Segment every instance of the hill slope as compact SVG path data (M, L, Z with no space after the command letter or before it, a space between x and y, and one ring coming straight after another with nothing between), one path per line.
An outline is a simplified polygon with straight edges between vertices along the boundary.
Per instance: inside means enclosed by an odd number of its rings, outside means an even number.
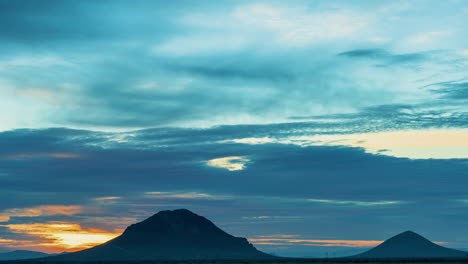
M19 260L28 259L39 258L48 256L48 254L42 252L23 250L17 250L9 252L1 253L0 254L0 259L1 261L6 260Z
M387 240L378 246L358 255L352 256L353 258L368 259L382 259L386 258L409 259L413 259L420 258L418 259L435 258L468 258L468 252L451 249L443 247L432 242L416 233L410 231L406 231Z
M129 226L122 235L104 244L83 251L47 258L51 260L83 261L96 260L110 260L114 261L131 260L197 260L220 259L259 259L272 257L255 249L245 238L239 238L228 234L220 229L207 219L184 209L170 211L162 211L139 223Z

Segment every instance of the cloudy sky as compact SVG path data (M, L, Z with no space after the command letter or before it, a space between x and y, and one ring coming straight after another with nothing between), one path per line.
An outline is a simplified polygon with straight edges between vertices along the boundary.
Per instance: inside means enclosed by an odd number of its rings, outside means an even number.
M93 246L116 236L129 224L142 220L161 210L186 208L205 216L230 233L248 238L260 250L286 256L338 256L358 252L400 232L412 230L449 247L468 249L468 36L467 28L468 3L462 0L348 1L323 0L301 1L72 1L5 1L0 2L0 177L0 250L29 249L50 252L73 251Z

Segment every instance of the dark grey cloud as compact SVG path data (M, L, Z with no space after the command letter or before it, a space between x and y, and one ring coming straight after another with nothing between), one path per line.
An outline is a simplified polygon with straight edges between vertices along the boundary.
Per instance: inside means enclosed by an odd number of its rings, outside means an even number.
M154 21L148 15L159 18L159 27L154 30L155 34L147 35L146 40L156 40L161 36L169 34L170 28L174 29L177 26L168 19L195 6L186 1L180 1L169 5L160 1L140 1L130 6L124 1L73 1L67 0L63 1L47 0L41 3L18 1L1 1L0 6L0 29L3 33L1 38L5 43L14 42L27 46L45 47L52 44L56 49L62 49L64 45L72 43L94 43L106 40L113 41L136 38L142 40L143 32L153 27ZM202 6L203 2L199 2L198 7Z
M359 49L357 50L353 50L340 53L337 55L342 56L356 58L381 58L386 57L391 55L386 50L380 49Z
M219 120L236 123L246 116L251 117L253 123L262 116L273 122L284 122L290 115L326 115L321 109L334 108L338 109L329 114L374 107L385 104L406 104L399 100L398 93L387 88L385 83L378 80L370 81L386 87L380 89L368 83L367 79L375 78L366 74L359 80L351 73L356 61L345 61L314 52L316 56L311 62L303 59L310 51L304 50L280 53L268 51L260 55L245 51L233 52L227 54L172 57L152 54L140 48L130 49L115 48L118 56L113 53L102 53L106 60L90 64L88 69L83 69L79 78L80 88L75 89L63 88L50 89L55 94L67 94L65 100L71 103L54 114L55 122L71 125L99 127L126 127L135 128L165 126L193 126L219 124ZM433 61L431 57L425 54L392 54L383 50L360 50L343 53L340 57L376 57L382 65L405 65L413 62L415 67L423 67L425 61ZM48 79L22 79L18 80L23 88L32 85L48 86ZM54 70L65 79L75 79L73 66L66 69L58 68Z
M384 239L402 230L411 229L426 231L434 237L444 239L457 232L464 222L459 220L468 217L460 213L468 204L460 200L466 200L466 160L414 160L369 154L358 148L327 146L300 147L295 145L281 144L251 145L213 142L243 136L258 136L277 133L291 129L292 124L298 129L301 123L267 126L226 126L204 129L161 128L120 133L107 133L65 129L19 130L0 133L0 139L3 147L0 151L0 187L1 211L12 208L27 208L43 205L77 205L99 209L70 216L57 215L30 217L12 217L8 224L43 222L59 220L82 223L86 227L109 228L104 217L142 219L161 209L185 207L207 216L231 233L251 237L274 234L280 229L284 233L315 237L338 232L350 239ZM246 156L251 160L243 171L232 171L206 166L206 160L231 156ZM166 192L170 194L196 194L177 197L150 197L145 192ZM433 225L448 224L454 227L441 233ZM96 201L94 197L119 196L118 200ZM396 204L371 205L382 201L400 201ZM56 153L79 155L74 157L45 155ZM263 220L248 219L256 216L273 216ZM14 237L14 233L4 230L2 236ZM380 111L394 109L386 105ZM325 200L330 202L313 201L308 199ZM127 223L111 224L121 227ZM394 107L399 109L407 106Z
M439 94L443 97L441 98L459 100L464 100L468 99L468 82L445 82L441 83L437 83L430 86L438 86L439 88L431 90L434 94Z
M192 65L186 65L170 64L166 66L168 70L173 71L176 73L182 73L210 78L228 80L237 79L241 79L257 81L284 82L291 82L296 76L280 65L279 67L274 63L263 62L262 65L253 65L247 61L245 63L242 68L238 61L231 64L224 61L215 60L205 65L196 64ZM245 57L249 56L247 53Z
M457 71L463 71L464 59L449 50L433 50L395 53L390 46L353 40L337 45L318 39L319 44L301 45L285 36L286 29L270 28L269 23L252 23L248 28L236 15L253 12L249 1L232 1L216 3L209 1L181 1L170 3L163 1L140 1L131 5L124 1L49 1L39 4L7 1L0 2L0 35L2 52L0 67L1 81L18 102L25 100L38 107L28 113L38 113L40 120L31 122L86 128L145 128L171 126L196 127L224 124L286 122L289 116L313 116L355 112L361 109L380 105L413 103L406 95L404 87L414 92L414 87L425 84L419 82L439 73L428 70L430 64L445 67L457 65ZM341 11L332 4L311 5L298 0L293 6L307 6L311 16L301 13L296 14L306 20L313 16L327 15L330 10ZM400 68L417 77L416 83L405 78ZM361 11L366 13L380 5L367 3ZM288 17L279 17L285 21L284 26L297 24ZM281 9L280 1L270 7ZM311 25L310 32L316 29Z
M124 1L47 1L43 4L5 1L1 3L0 20L4 49L10 52L2 57L6 66L0 69L3 78L14 94L22 98L33 88L49 94L49 102L33 94L26 98L45 105L47 114L42 115L47 123L63 126L102 128L106 127L141 128L169 126L207 126L225 123L253 123L267 120L271 123L285 122L289 116L304 116L332 114L353 111L374 105L391 104L399 100L400 92L387 88L392 85L377 73L360 72L357 64L400 65L422 66L426 61L433 61L433 51L397 54L381 48L348 50L336 56L336 48L314 47L287 48L263 41L259 43L248 43L237 48L210 52L197 52L197 39L205 40L207 46L212 45L212 35L222 36L222 29L210 30L196 21L188 22L191 15L200 15L208 25L211 21L211 12L231 14L246 1L234 1L217 5L207 1L198 2L182 1L170 4L160 1L140 1L130 6ZM157 48L180 38L184 48L193 46L193 53L157 52ZM42 58L54 58L60 62L38 63Z
M73 200L87 199L93 196L117 196L121 193L130 194L154 189L169 190L198 190L204 192L219 192L234 195L247 195L274 196L294 198L314 198L369 201L376 200L395 200L394 193L398 190L400 199L417 200L440 196L460 200L464 195L460 182L464 182L466 162L454 160L411 160L368 154L361 149L342 147L302 147L291 145L270 144L262 145L250 145L227 143L207 143L200 145L175 144L169 147L155 145L144 149L131 143L110 143L103 137L101 143L75 140L77 131L70 131L69 135L64 136L60 141L47 141L47 137L37 140L31 141L20 150L10 147L3 148L1 165L3 176L1 180L9 191L28 192L53 192L67 197L81 193ZM230 172L224 169L208 167L204 161L227 156L248 156L251 161L245 170ZM190 131L186 131L186 137L196 141L198 136L192 137ZM25 142L24 136L15 141L10 137L10 142ZM421 176L427 184L424 188L420 188ZM46 154L77 154L73 157ZM108 186L104 194L102 189L103 185ZM32 132L31 138L39 137ZM440 184L444 184L445 188L441 191ZM439 175L450 175L450 179ZM137 142L142 138L133 138ZM4 205L13 206L13 202Z
M379 64L376 66L383 67L388 66L405 65L409 65L420 64L426 61L432 60L431 55L438 52L422 52L416 53L398 54L392 53L386 50L382 49L358 49L344 52L337 54L340 56L357 59L368 59L380 61L383 64Z
M468 96L465 82L452 82L465 72L467 59L452 50L436 51L437 46L400 48L363 39L360 31L339 41L327 35L323 39L291 38L284 32L314 32L314 25L297 24L294 18L317 21L331 13L360 17L359 24L373 23L366 14L380 5L375 2L364 4L365 8L344 14L333 4L314 4L298 1L290 6L307 7L307 13L284 9L292 14L277 19L294 28L270 28L271 24L258 21L239 29L233 14L252 14L251 2L176 1L92 1L52 0L38 2L0 1L0 84L0 110L11 114L14 125L33 114L39 116L30 127L46 127L43 123L84 128L124 128L126 132L99 132L61 128L11 130L0 134L0 213L12 208L29 208L41 205L79 205L97 210L71 215L13 216L8 223L30 223L60 220L78 222L91 227L110 228L104 217L142 219L161 209L186 207L208 217L233 234L252 237L283 232L312 238L333 236L337 239L384 239L406 229L425 232L440 241L453 238L466 228L466 160L413 160L366 153L364 149L333 146L299 146L295 144L235 144L232 139L259 138L284 139L292 137L428 129L467 128L468 115L463 102ZM207 166L206 160L242 155L250 160L244 170L233 171ZM384 37L394 40L416 35L405 25L417 16L412 12L393 33ZM0 227L0 238L31 239ZM377 34L391 24L375 21L376 29L364 28L366 37L373 31ZM149 197L145 192L161 192L173 195L166 197ZM122 197L116 200L102 201L93 199L105 196ZM21 111L1 107L17 102ZM122 229L126 223L111 224ZM386 201L397 201L393 204L378 204ZM310 250L298 248L297 254ZM260 220L255 216L272 216ZM386 18L393 14L378 15Z
M300 116L292 117L289 119L302 121L311 120L324 120L324 127L329 124L328 132L333 133L360 133L384 131L407 130L430 129L457 128L465 128L468 124L468 115L464 110L456 105L452 108L446 107L452 105L443 100L429 103L415 104L399 104L379 105L363 108L359 111L355 113L313 116ZM340 121L340 123L333 125L333 120Z

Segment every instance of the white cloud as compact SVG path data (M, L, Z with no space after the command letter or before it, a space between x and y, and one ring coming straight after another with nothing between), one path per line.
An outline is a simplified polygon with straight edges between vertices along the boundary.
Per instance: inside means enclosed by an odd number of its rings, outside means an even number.
M220 33L200 33L175 37L159 45L154 46L152 49L153 53L160 55L166 55L181 56L210 54L220 52L227 52L240 50L248 44L248 39L240 35L218 32Z
M233 14L234 17L248 25L273 32L275 34L278 41L291 46L303 46L318 42L344 38L364 28L368 23L369 17L352 13L348 11L336 10L332 12L305 12L298 8L280 7L275 7L264 4L251 4L237 7Z
M9 59L11 60L6 60L0 63L0 70L2 70L13 67L39 67L62 66L72 66L74 64L60 57L56 56L49 55L51 56L20 56Z
M468 158L468 130L464 129L454 129L450 130L418 130L400 131L380 132L356 134L335 134L286 137L282 138L242 138L222 141L223 143L260 144L272 143L287 144L293 144L301 146L344 146L364 148L369 153L385 155L404 158L419 159L443 159Z
M420 33L408 38L406 41L409 44L414 45L418 45L427 44L432 42L437 41L442 37L446 36L450 34L450 32L446 31L432 31L428 32L424 32Z
M145 192L145 197L156 199L185 199L206 200L223 200L231 198L229 197L231 196L223 195L216 195L204 193L196 192Z
M245 169L246 165L250 160L245 157L241 156L233 156L231 157L226 157L213 159L206 161L207 165L209 166L227 169L227 170L232 171L242 170Z
M373 206L390 205L402 203L399 201L357 201L341 200L337 200L317 199L307 199L307 201L318 203L332 204L339 205L344 205L365 206Z
M248 4L234 7L230 13L218 14L201 14L197 13L189 14L180 19L179 22L184 25L197 28L196 33L180 35L176 36L154 46L151 50L156 54L178 56L208 54L238 51L250 47L282 46L293 47L300 47L334 40L347 38L366 27L372 20L372 16L352 12L347 10L321 11L310 12L310 10L303 11L303 7L295 7L264 4Z

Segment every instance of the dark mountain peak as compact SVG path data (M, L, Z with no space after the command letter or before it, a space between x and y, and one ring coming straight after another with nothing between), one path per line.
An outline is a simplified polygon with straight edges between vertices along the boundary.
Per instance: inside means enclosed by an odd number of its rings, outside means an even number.
M162 211L160 212L165 212L181 214L185 214L198 215L194 213L187 209L181 208L181 209L169 210Z
M123 235L126 236L138 234L145 237L139 238L142 242L150 239L150 235L158 239L165 238L171 240L183 237L203 236L208 238L217 237L223 237L230 236L204 217L198 215L186 209L179 209L175 210L170 210L160 211L142 222L131 225L125 231Z
M64 255L56 258L66 260L184 260L243 259L271 258L272 257L259 251L244 238L232 236L219 228L209 220L186 209L160 211L142 222L129 226L122 235L102 245L79 252Z
M420 236L420 235L413 231L409 230L405 231L397 235L397 236L401 235L408 236Z
M138 223L134 225L138 225L147 224L145 225L154 224L152 225L157 224L178 219L187 219L185 220L194 219L200 217L194 213L186 209L178 209L176 210L166 210L160 211L143 221L139 223Z
M34 253L45 254L47 253L38 252L38 251L22 250L12 250L14 251L5 252L8 253Z
M48 254L41 252L25 250L16 250L12 251L3 253L0 253L0 260L14 260L27 259L38 258L48 256Z
M160 211L152 216L160 215L164 215L181 216L198 216L198 215L194 213L187 209L177 209L173 210L164 210Z
M380 258L401 258L405 259L424 258L449 258L466 257L468 254L467 252L460 251L443 247L434 243L422 236L412 231L406 231L392 237L376 247L371 249L368 251L355 256L358 258L371 258L375 259Z
M166 210L160 211L142 222L153 222L170 221L178 219L184 219L188 221L192 220L193 221L201 221L205 218L194 213L187 209L177 209L175 210Z
M429 240L422 236L412 231L406 231L392 237L385 242L396 242L400 243L404 242L417 243L417 242L422 243L433 243L429 241Z
M396 237L408 237L419 238L423 238L422 236L413 231L409 230L407 231L405 231L395 236Z

